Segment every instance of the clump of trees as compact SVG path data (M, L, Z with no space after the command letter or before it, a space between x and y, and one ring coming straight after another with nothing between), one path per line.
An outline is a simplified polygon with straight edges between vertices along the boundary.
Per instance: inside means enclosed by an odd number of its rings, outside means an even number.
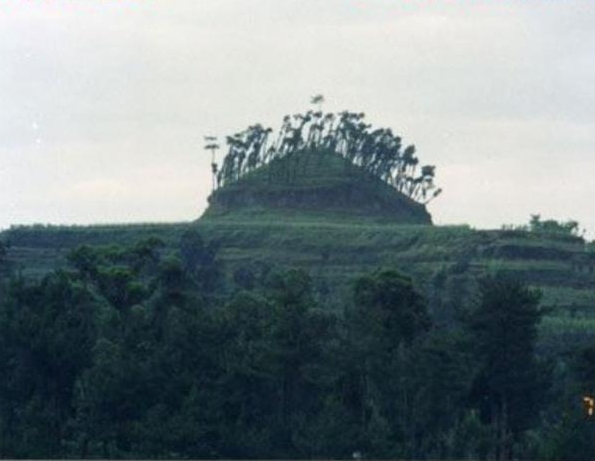
M252 125L245 130L226 138L228 149L220 168L213 162L218 187L234 182L255 169L271 162L276 159L314 154L336 153L418 202L427 203L442 192L434 185L435 167L431 165L421 165L413 145L404 146L401 137L393 133L390 128L374 128L364 120L366 114L346 111L338 113L325 113L318 108L302 114L286 115L283 119L280 130L275 134L271 128L266 128L259 124ZM313 104L319 105L322 100L320 95L312 99Z
M531 232L537 234L546 234L582 238L586 230L581 230L579 222L575 220L561 221L553 219L543 219L539 213L531 215L529 223L525 225L506 225L502 226L502 230L513 230Z
M540 214L531 215L529 226L529 230L536 233L557 234L581 237L581 232L578 221L571 220L563 222L551 219L542 220Z

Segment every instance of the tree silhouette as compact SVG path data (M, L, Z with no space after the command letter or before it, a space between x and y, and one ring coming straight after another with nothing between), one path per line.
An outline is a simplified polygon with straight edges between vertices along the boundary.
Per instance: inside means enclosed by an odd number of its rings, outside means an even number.
M420 203L427 204L442 192L434 185L435 167L431 165L421 165L413 145L402 148L402 139L389 128L374 128L364 121L366 114L346 111L335 113L324 113L319 109L325 98L321 94L311 97L311 103L319 108L315 111L309 110L305 114L285 115L275 139L271 139L273 130L258 124L250 126L244 131L226 138L228 150L220 170L213 169L217 176L218 187L238 180L244 175L263 165L270 164L267 180L294 181L301 170L305 174L311 156L332 153L340 155L350 162L395 188L399 192ZM272 161L285 158L285 162L273 168ZM213 144L208 144L205 148L212 148Z
M480 287L480 303L469 317L469 328L474 346L474 351L479 366L472 388L472 400L476 401L479 407L482 419L493 428L495 459L513 459L513 445L530 425L531 420L537 417L539 410L539 401L543 394L545 385L542 378L544 372L537 359L535 351L537 339L537 327L543 313L539 307L541 293L516 280L500 276L483 280Z
M211 152L212 156L211 160L212 180L212 189L215 190L218 171L218 166L216 162L215 154L217 150L218 150L220 146L217 142L217 137L213 136L204 136L205 144L204 149Z

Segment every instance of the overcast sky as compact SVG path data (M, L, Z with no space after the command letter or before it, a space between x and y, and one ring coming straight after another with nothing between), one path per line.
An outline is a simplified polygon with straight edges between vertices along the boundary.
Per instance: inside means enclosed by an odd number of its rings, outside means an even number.
M16 223L86 223L193 220L203 212L210 189L210 159L202 149L204 134L228 135L258 121L277 129L284 114L307 110L310 95L323 92L327 100L323 109L363 111L373 125L390 127L407 142L416 145L421 162L437 165L437 182L445 191L429 208L437 224L467 223L481 229L528 222L530 213L563 220L577 219L595 239L595 2L591 0L229 0L5 0L0 3L0 229Z

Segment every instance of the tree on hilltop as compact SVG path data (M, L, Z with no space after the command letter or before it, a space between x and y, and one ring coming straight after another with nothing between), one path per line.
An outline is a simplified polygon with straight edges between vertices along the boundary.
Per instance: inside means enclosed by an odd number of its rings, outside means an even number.
M213 180L212 187L214 191L216 187L216 182L218 170L218 166L216 162L215 155L220 146L217 142L217 137L213 136L204 136L205 143L204 149L211 152L212 156L211 160L212 182Z
M365 114L346 111L335 113L324 113L319 109L325 98L321 95L316 95L310 99L318 110L309 110L302 114L285 115L275 139L269 142L273 130L257 124L249 126L246 130L226 138L228 149L221 168L216 172L218 186L235 182L256 168L270 163L274 160L283 158L287 160L281 170L277 172L277 180L285 182L296 178L300 164L304 173L311 154L321 155L328 152L338 154L353 164L390 185L403 194L418 202L426 204L441 193L441 189L434 187L435 167L431 165L421 165L416 153L415 146L410 145L403 148L402 139L387 128L373 129L370 124L365 123ZM275 179L273 171L269 171L269 181Z

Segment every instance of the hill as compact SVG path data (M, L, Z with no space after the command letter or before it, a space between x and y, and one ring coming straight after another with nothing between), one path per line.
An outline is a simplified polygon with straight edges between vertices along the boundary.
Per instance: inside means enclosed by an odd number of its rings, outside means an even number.
M286 216L295 214L315 216L324 219L354 219L378 223L431 224L431 217L424 206L408 197L378 178L334 152L320 150L318 151L302 151L277 159L214 191L209 200L209 207L202 218L254 218L272 213Z
M198 229L204 239L218 243L218 259L222 264L231 288L241 285L244 277L261 278L274 269L303 268L313 276L317 298L328 308L340 311L351 297L352 281L362 274L380 268L395 268L411 276L426 295L436 321L448 323L461 314L460 309L474 302L478 279L485 274L505 273L540 289L549 314L541 325L548 345L558 348L595 335L595 254L583 239L570 232L558 232L556 226L533 229L478 231L465 226L431 226L431 217L424 205L402 193L382 179L332 150L298 150L273 159L228 180L210 196L208 209L198 221L191 223L88 226L16 226L0 234L0 239L9 244L5 258L10 266L27 278L39 278L53 269L67 266L66 255L79 245L124 245L155 236L165 241L165 252L175 252L183 232L191 228Z
M534 216L527 227L485 231L463 226L434 226L422 202L437 195L432 182L434 168L427 165L421 177L411 173L399 187L400 169L361 167L365 162L331 150L295 150L244 166L253 150L239 137L225 160L225 179L209 198L209 209L193 223L86 226L16 226L0 234L0 278L10 275L15 283L0 283L4 382L0 428L4 427L1 450L24 457L91 456L140 458L149 456L251 458L348 457L363 445L371 452L404 458L479 457L484 448L459 444L500 432L478 418L487 400L481 388L486 367L494 358L470 352L488 344L498 357L518 357L490 375L513 385L523 402L532 396L561 394L561 399L541 399L533 411L523 403L521 415L559 415L549 423L535 423L515 450L518 457L539 459L558 445L565 454L565 440L549 445L567 426L573 435L584 415L566 421L569 409L575 408L582 375L575 375L576 356L591 368L595 336L595 250L578 235L578 222L560 223ZM486 307L485 286L501 289L497 304ZM483 275L508 274L512 280L480 284ZM382 411L362 425L361 415L368 413L367 403ZM401 415L412 414L412 433L403 432ZM543 292L541 311L539 297L516 282L523 281ZM50 426L60 428L47 437L36 437ZM411 449L414 433L427 434ZM83 243L103 248L79 248L71 258L69 253ZM499 458L500 441L494 438L494 459ZM532 320L518 330L519 315ZM489 328L474 329L478 319Z
M394 267L412 276L429 299L434 316L439 321L447 321L456 314L461 305L473 300L477 278L484 274L501 272L525 281L543 292L543 305L548 308L548 314L542 324L542 332L548 347L562 348L594 337L595 331L595 257L580 237L513 230L480 231L464 226L442 226L383 224L344 219L323 219L314 215L293 215L281 220L273 212L251 219L241 215L225 214L221 219L211 214L194 223L97 226L30 226L14 227L2 233L0 238L8 242L8 262L26 277L38 278L52 269L66 266L66 254L79 244L103 245L126 244L151 236L160 237L166 244L166 252L176 250L180 236L190 228L196 228L208 240L218 242L220 258L231 284L239 274L248 272L256 277L264 276L270 270L297 267L307 270L313 277L317 297L331 308L340 309L349 297L352 280L363 273L382 267Z

